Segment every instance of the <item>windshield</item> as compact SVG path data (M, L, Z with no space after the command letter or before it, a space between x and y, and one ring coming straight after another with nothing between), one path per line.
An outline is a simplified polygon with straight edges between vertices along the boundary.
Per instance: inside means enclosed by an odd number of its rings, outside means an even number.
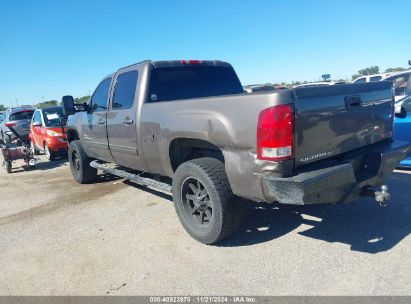
M34 111L30 110L26 110L24 111L10 114L9 119L9 121L26 120L30 120L32 118Z
M187 66L160 68L153 69L151 73L149 93L148 97L150 102L155 102L176 100L235 94L242 94L243 90L242 86L235 72L231 67L193 65Z
M52 108L48 109L43 109L43 116L46 128L47 127L57 127L61 125L60 118L64 117L63 116L63 109L61 108Z

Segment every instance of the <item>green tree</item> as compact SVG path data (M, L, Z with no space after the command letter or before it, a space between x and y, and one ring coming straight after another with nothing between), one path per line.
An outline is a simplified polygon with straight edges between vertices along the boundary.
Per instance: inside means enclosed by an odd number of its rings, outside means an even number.
M401 67L398 67L394 68L387 68L385 71L385 73L396 72L405 71L406 69Z
M5 111L6 109L6 107L2 104L0 104L0 111Z
M49 100L51 101L47 101L41 102L36 104L35 107L42 108L54 106L57 106L58 105L58 101L56 100Z
M74 98L74 103L77 104L83 104L83 103L88 101L89 100L91 96L89 95L87 95L82 97L76 98Z
M357 74L352 75L352 78L353 80L359 77L364 76L376 74L380 73L379 72L379 66L371 66L366 68L365 68L358 71Z

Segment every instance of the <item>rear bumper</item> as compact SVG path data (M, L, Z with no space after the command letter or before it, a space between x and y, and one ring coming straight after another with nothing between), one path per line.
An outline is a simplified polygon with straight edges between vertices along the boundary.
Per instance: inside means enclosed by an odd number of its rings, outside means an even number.
M371 150L350 160L335 166L304 172L289 178L282 178L267 176L264 177L264 185L265 199L267 202L274 201L285 204L303 205L308 204L353 202L359 195L362 188L370 186L378 186L383 184L386 178L398 165L400 161L406 158L410 148L410 144L402 141L395 141L391 143Z

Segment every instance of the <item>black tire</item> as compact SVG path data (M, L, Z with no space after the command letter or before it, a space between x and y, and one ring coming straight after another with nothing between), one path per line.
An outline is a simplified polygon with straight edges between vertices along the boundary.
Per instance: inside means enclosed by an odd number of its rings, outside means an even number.
M74 178L78 183L82 184L89 183L93 182L96 178L97 174L97 169L90 167L91 159L87 155L84 150L80 141L75 139L74 141L70 142L69 146L68 155L71 171Z
M30 148L33 156L34 155L39 155L40 153L40 152L36 147L33 141L30 142Z
M56 153L54 151L50 150L46 142L44 146L44 151L47 159L50 161L51 161L55 160L56 156Z
M177 169L173 178L173 198L176 211L181 223L187 232L195 239L204 244L214 244L232 235L238 229L241 224L244 210L242 200L236 197L232 192L225 170L224 164L219 160L207 157L188 161L180 165ZM194 188L200 189L195 193Z
M5 168L7 173L11 173L12 171L12 163L9 161L5 161L4 164Z

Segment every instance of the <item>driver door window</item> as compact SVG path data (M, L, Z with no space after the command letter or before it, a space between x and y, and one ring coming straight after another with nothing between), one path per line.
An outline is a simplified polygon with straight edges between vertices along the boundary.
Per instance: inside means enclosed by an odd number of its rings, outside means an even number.
M94 93L91 100L91 108L93 112L106 111L107 111L108 97L111 82L111 78L108 78L101 82Z

